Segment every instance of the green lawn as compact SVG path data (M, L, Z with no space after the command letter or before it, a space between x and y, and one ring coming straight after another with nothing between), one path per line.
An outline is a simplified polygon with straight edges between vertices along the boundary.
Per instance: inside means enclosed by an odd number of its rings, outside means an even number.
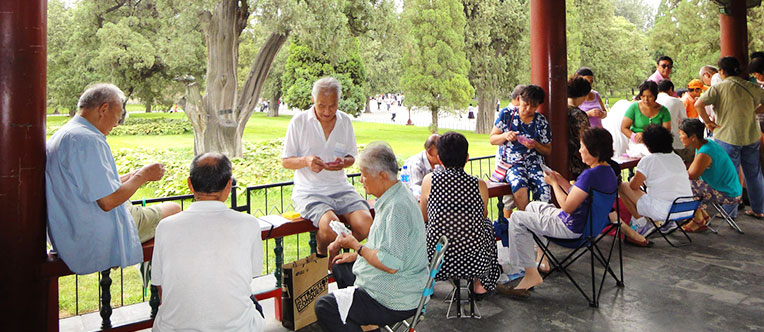
M402 160L422 150L424 141L429 135L427 128L386 124L355 122L354 127L358 144L366 144L373 141L383 140L388 142ZM84 276L67 276L59 279L59 294L60 318L98 310L98 274L91 274ZM135 267L112 270L112 303L113 307L141 302L148 299L148 295L144 299L139 273ZM109 136L107 139L112 149L129 148L144 146L171 149L193 149L193 134L150 136ZM263 113L254 113L244 132L244 140L253 143L284 137L291 116L284 116L269 118ZM265 212L263 192L253 193L252 203L254 209L260 209L261 213L272 213L274 207L280 209L282 198L287 206L291 203L290 196L291 188L285 188L283 194L277 189L271 189L268 193L271 204ZM284 247L285 263L309 255L308 234L284 238ZM459 131L465 135L470 143L470 155L475 157L495 154L496 148L488 143L488 135L480 135L469 132ZM275 258L273 253L274 240L268 240L265 244L267 250L264 273L273 273ZM185 118L184 113L134 113L129 116L136 118ZM61 116L47 117L48 127L59 127L70 118ZM153 190L141 189L133 195L132 199L153 198ZM359 192L363 192L361 185L356 181L355 185ZM120 291L121 283L125 286L124 295ZM477 175L478 170L476 165L473 173ZM490 171L482 168L483 174ZM79 301L75 300L79 295Z

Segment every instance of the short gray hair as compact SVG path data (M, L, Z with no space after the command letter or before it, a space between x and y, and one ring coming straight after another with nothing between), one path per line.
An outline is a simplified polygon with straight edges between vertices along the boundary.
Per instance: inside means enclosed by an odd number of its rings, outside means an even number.
M702 67L701 68L699 72L699 78L703 79L702 78L704 73L718 73L718 69L714 66L710 65L706 65Z
M397 159L391 147L385 142L371 142L361 153L358 162L360 168L362 168L376 176L382 172L386 172L391 179L397 179L398 169Z
M342 93L341 84L336 78L332 77L324 77L314 82L312 90L312 96L314 100L318 97L319 93L323 90L332 89L336 90L338 99L341 99Z
M113 103L117 102L121 104L126 100L124 93L116 86L110 83L97 83L86 88L80 97L78 103L78 110L98 107L105 103Z

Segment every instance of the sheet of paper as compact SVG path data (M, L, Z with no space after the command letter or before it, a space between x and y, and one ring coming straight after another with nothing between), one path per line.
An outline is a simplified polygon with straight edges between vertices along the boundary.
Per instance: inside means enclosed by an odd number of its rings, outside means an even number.
M257 217L258 221L260 224L261 231L269 230L272 228L277 228L282 225L289 222L289 220L279 215L266 215L268 216Z

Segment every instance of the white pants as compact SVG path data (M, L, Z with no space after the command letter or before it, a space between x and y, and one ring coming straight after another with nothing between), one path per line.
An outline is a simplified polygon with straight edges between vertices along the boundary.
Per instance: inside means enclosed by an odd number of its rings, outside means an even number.
M536 267L534 242L532 234L535 233L538 237L547 236L557 238L573 239L581 236L571 231L562 221L558 216L561 211L552 204L543 202L530 202L524 211L515 211L511 216L509 220L509 259L512 265L524 268Z

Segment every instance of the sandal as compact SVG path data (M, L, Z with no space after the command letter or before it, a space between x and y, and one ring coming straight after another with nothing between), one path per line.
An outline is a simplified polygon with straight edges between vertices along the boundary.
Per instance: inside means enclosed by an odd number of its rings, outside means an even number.
M745 213L747 215L753 217L757 219L764 219L764 213L757 214L752 210L746 210Z

